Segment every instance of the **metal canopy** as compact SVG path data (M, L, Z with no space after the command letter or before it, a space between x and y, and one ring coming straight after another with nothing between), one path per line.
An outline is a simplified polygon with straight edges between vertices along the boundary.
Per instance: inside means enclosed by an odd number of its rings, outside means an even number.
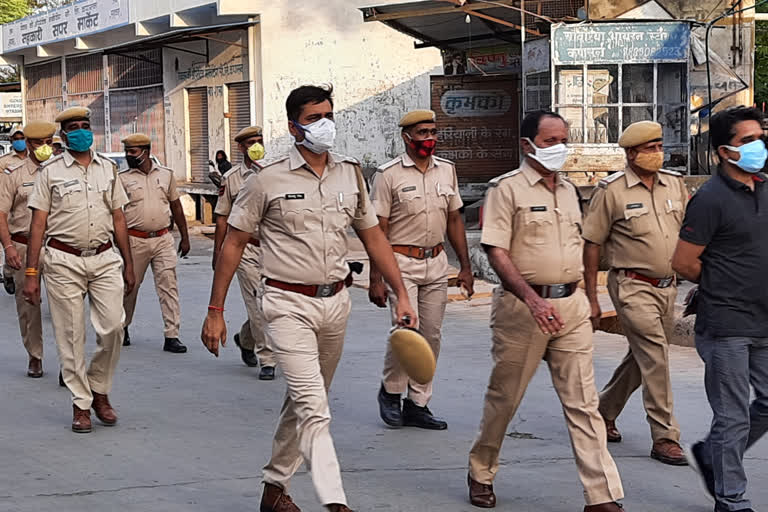
M414 44L416 48L435 47L447 50L464 50L480 46L484 47L520 43L521 33L522 9L526 10L526 40L546 35L552 22L565 19L574 19L579 8L584 6L584 0L425 0L412 2L361 8L365 22L379 21L422 42Z
M127 51L132 52L160 48L176 43L185 43L195 41L214 40L216 36L211 36L211 34L220 32L246 28L259 22L257 21L242 22L201 27L193 27L174 29L162 34L158 34L141 38L136 40L102 48L94 49L86 53L120 54ZM174 48L181 51L187 51L189 50L178 48ZM236 44L231 42L227 42L227 44Z

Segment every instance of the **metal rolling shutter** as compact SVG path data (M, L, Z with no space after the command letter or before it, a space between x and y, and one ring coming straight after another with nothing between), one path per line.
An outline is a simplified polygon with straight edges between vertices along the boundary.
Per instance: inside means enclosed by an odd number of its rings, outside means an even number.
M249 82L241 82L228 85L228 99L230 151L230 161L234 164L242 161L242 156L235 141L235 137L239 131L246 127L250 126L250 91Z
M208 163L210 159L209 150L208 117L207 87L188 88L189 129L191 174L191 181L197 183L207 183Z

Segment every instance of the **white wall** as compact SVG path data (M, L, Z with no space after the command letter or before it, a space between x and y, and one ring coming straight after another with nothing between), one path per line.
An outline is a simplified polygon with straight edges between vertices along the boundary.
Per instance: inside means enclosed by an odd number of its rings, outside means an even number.
M288 133L285 101L290 91L299 85L331 83L335 86L335 108L337 115L338 141L335 151L358 158L367 166L375 166L385 162L400 151L397 123L405 112L413 108L429 108L429 74L442 67L439 51L435 49L414 50L414 40L379 23L364 23L358 6L371 5L371 0L326 0L321 3L288 0L280 2L253 2L260 13L261 51L261 78L263 90L263 123L269 157L285 153L291 143Z

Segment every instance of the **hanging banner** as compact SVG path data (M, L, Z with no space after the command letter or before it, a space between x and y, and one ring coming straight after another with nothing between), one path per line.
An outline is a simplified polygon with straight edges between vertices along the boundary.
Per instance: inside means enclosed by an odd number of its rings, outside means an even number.
M8 52L49 43L80 37L129 24L129 11L128 0L81 0L74 3L36 15L23 18L2 26L3 52Z

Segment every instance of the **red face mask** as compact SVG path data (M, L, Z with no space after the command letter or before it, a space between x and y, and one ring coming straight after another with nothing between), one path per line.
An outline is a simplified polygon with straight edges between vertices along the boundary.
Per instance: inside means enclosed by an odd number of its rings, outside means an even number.
M410 139L410 142L408 144L410 149L415 152L418 156L422 158L426 158L434 154L437 141L433 139L423 140L418 140Z

